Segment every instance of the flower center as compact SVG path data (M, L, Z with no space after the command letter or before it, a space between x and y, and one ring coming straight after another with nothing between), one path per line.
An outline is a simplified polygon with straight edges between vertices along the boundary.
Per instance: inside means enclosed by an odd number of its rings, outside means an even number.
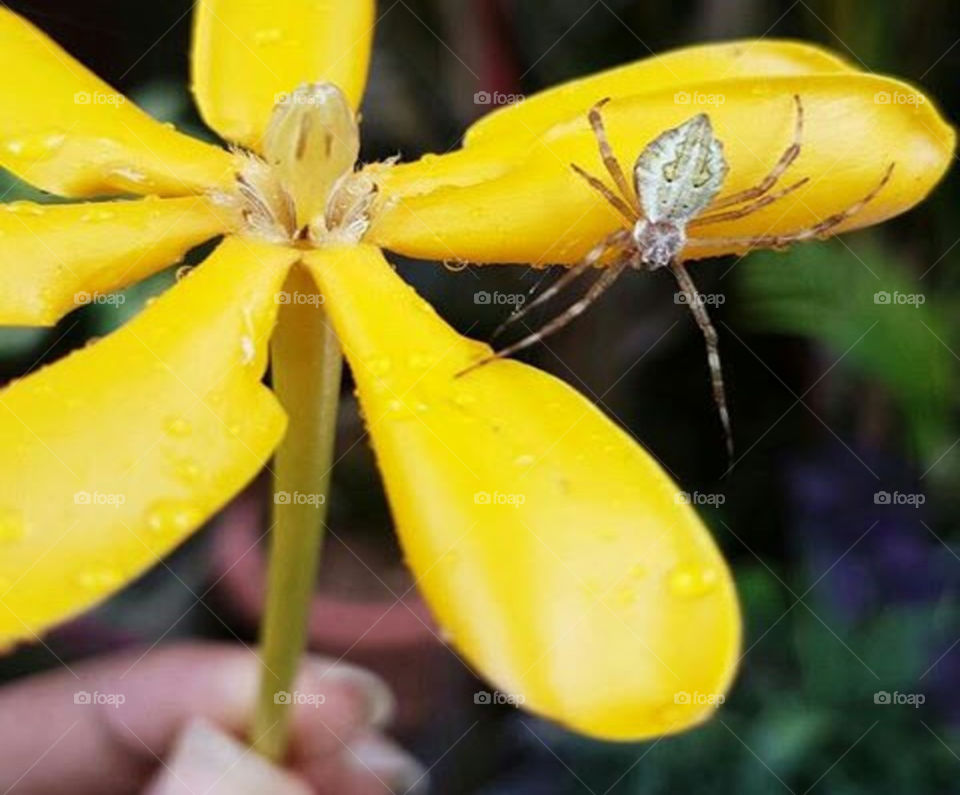
M240 215L244 233L272 242L316 246L331 242L359 242L369 226L369 211L376 192L375 184L369 177L353 171L359 153L359 133L355 115L339 88L330 83L302 84L291 93L282 96L275 106L262 145L262 156L245 150L236 150L239 163L234 191L217 195L217 200L236 210Z

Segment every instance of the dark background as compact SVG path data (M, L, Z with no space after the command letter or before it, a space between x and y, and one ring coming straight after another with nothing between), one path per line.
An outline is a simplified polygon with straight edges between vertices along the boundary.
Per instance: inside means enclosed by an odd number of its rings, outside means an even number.
M469 694L478 687L440 645L417 640L407 661L429 685L401 690L411 714L401 733L434 768L437 792L506 793L939 793L955 791L960 769L960 564L957 521L960 430L957 424L958 318L958 179L951 172L926 203L882 227L778 254L702 262L691 267L703 292L725 297L713 316L720 333L738 454L729 474L711 399L701 336L666 276L630 273L593 310L526 358L588 393L655 454L687 491L723 497L703 512L736 573L746 617L745 655L737 684L713 723L682 736L641 745L615 746L585 741L515 711L475 707ZM958 117L960 30L953 1L707 0L693 1L585 0L381 0L371 80L363 112L364 160L449 150L483 109L472 101L478 89L527 94L572 77L690 43L733 37L795 37L826 45L865 70L893 74L920 85L950 121ZM158 117L207 137L188 92L189 2L10 2L87 65ZM172 571L160 569L98 611L48 638L51 649L67 659L131 644L195 635L254 641L254 622L223 583L208 594L223 536L259 517L256 489L170 560ZM339 446L348 453L335 475L332 528L321 579L339 596L370 604L394 597L405 588L372 455L359 440L363 429L347 383ZM401 263L402 271L459 329L485 339L508 310L473 302L479 290L526 291L541 275L519 267L470 268L453 273L434 263ZM170 271L130 290L123 308L92 307L73 313L53 330L0 330L0 378L10 378L112 329L175 278ZM11 677L56 663L49 651L38 647L6 659L3 669ZM878 290L924 296L922 307L877 305ZM924 695L922 707L875 703L878 692ZM1 174L7 200L35 195ZM388 669L396 663L372 650L360 661ZM900 505L877 503L881 491L911 498ZM320 639L316 648L336 654L337 644Z

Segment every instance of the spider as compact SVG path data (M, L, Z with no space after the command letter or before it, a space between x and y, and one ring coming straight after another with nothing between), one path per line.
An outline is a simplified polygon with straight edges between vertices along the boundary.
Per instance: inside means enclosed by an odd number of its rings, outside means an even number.
M579 264L573 267L532 302L513 313L493 336L548 300L603 260L609 263L580 299L537 331L463 370L462 375L491 361L511 355L538 342L560 330L595 302L628 267L650 272L669 267L705 340L713 397L722 424L729 458L733 458L733 439L719 353L718 335L695 285L682 261L683 249L719 246L742 246L749 250L760 247L781 249L793 242L825 237L842 222L860 212L888 183L895 164L890 163L877 186L859 201L809 227L790 233L743 237L708 238L687 236L689 230L745 217L796 191L810 180L808 176L775 191L778 181L800 154L804 115L800 96L794 95L796 115L794 138L766 177L753 187L715 201L728 172L722 143L715 137L709 115L702 113L663 133L646 146L633 165L633 191L609 143L601 112L608 99L600 100L587 114L604 164L617 190L573 163L570 167L622 215L627 225L604 238Z

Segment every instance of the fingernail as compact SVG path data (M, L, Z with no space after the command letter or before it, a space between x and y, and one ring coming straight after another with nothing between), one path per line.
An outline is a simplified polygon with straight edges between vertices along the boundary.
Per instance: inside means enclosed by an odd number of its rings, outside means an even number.
M368 736L351 743L347 753L353 764L373 774L387 786L392 793L407 795L426 795L429 788L429 780L425 769L417 760L396 744L379 736Z
M269 764L257 754L251 753L249 748L202 720L194 719L181 733L174 748L157 779L146 791L151 795L185 795L202 792L212 795L253 795L265 792L287 795L305 795L309 791L306 785Z
M373 728L382 728L390 723L395 711L395 697L387 684L377 675L363 668L340 662L331 665L329 661L317 661L313 663L314 672L320 682L331 685L343 685L357 693L364 703L365 724Z

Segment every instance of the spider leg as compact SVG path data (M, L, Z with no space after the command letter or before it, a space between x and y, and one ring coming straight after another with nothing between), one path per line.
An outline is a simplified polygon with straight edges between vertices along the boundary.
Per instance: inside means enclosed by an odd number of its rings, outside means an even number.
M606 131L601 112L601 108L609 102L611 98L606 98L596 103L589 111L588 118L597 140L601 157L606 168L613 179L621 194L628 204L639 207L639 197L635 199L623 170L612 149Z
M739 208L725 212L702 216L693 219L687 226L691 228L705 226L709 224L738 219L758 211L793 192L810 181L809 176L804 178L782 190L770 193L758 199Z
M492 338L496 337L512 324L525 316L535 308L545 303L575 281L592 267L609 251L622 245L630 233L626 230L619 230L607 237L591 250L582 261L570 269L552 284L532 302L521 307L512 313L492 334Z
M795 242L799 242L823 236L844 221L860 212L882 189L890 179L896 163L892 163L887 169L879 183L867 195L844 210L828 217L813 226L795 232L778 235L764 235L751 238L747 237L705 238L690 237L686 243L690 247L742 246L749 250L756 248L781 248Z
M609 288L629 265L629 259L608 267L591 286L585 295L566 310L536 332L492 355L478 361L458 373L457 378L495 360L507 357L544 339L560 330L585 311Z
M670 265L674 275L698 326L702 332L705 342L713 396L723 428L728 456L732 462L734 453L732 430L721 366L718 335L706 309L699 299L699 294L694 282L681 262L675 261Z
M631 224L635 223L638 218L638 213L618 196L600 180L587 172L575 164L571 164L571 168L586 181L593 188L598 192L626 218Z
M792 142L783 153L769 174L759 183L755 186L715 202L711 208L711 211L722 209L730 206L761 197L774 187L779 179L796 159L800 152L803 131L804 115L802 103L798 95L793 95L797 111L794 138Z

